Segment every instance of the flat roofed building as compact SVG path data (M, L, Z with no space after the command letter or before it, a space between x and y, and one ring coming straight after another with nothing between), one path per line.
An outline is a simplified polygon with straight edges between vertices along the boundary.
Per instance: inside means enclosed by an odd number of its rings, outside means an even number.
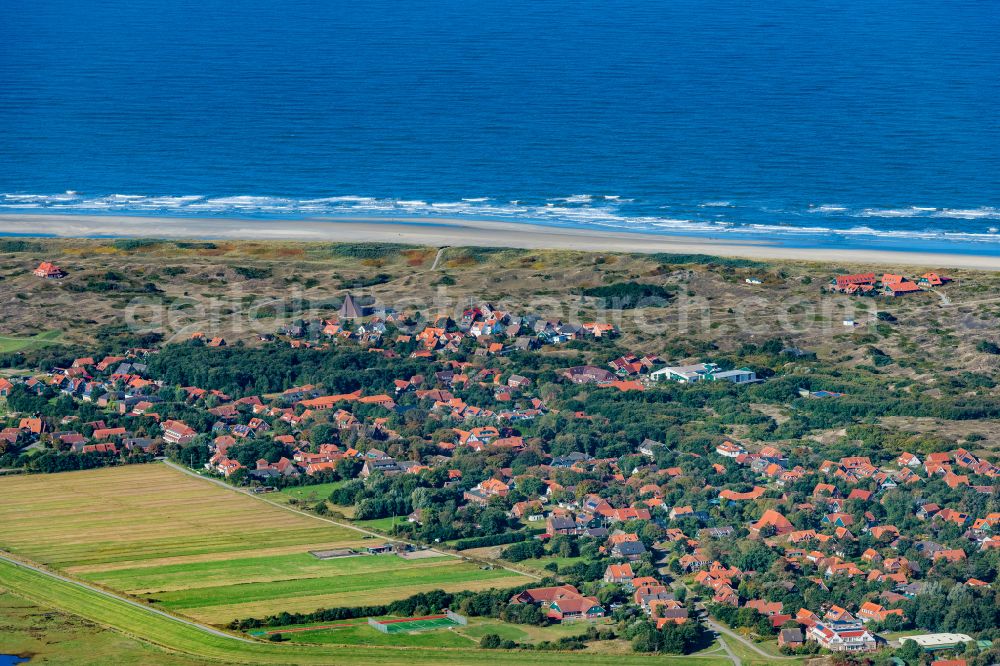
M915 642L922 648L928 651L949 649L975 640L966 634L956 633L934 633L928 634L901 637L901 641L911 640Z
M654 381L668 380L683 383L692 383L700 381L729 381L735 383L747 383L757 381L755 372L746 368L723 371L717 363L699 363L685 366L670 366L659 369L649 374L649 380Z

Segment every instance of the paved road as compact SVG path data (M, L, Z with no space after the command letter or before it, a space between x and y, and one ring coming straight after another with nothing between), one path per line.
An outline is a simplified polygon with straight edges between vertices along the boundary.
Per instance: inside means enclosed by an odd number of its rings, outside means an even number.
M779 655L775 655L761 649L753 642L748 640L724 626L716 622L710 618L706 617L706 624L716 632L741 643L748 649L766 659L772 661L796 660L798 657Z
M796 660L796 657L772 654L765 651L752 642L719 623L712 620L703 604L699 602L695 606L696 610L701 611L704 615L705 624L716 633L730 658L736 662L736 666L740 666L739 657L734 654L722 638L723 636L740 643L745 647L763 658L772 661ZM689 596L693 594L683 581L676 580L671 584L674 588L683 587Z
M52 578L86 589L90 591L125 603L148 612L156 614L214 635L247 643L255 643L256 641L216 629L212 627L179 617L146 604L135 601L126 597L117 595L97 587L25 563L11 557L0 550L0 559L22 568L28 569Z
M202 480L214 483L228 490L240 493L269 504L275 507L311 518L329 523L367 535L381 539L390 538L394 541L405 543L415 547L421 547L421 544L397 537L391 537L350 524L294 508L286 504L270 500L266 496L255 494L245 489L235 487L219 479L198 474L188 468L168 460L162 460L166 465L181 472ZM473 561L480 561L491 566L498 567L510 572L538 580L542 580L539 575L508 567L493 561L483 561L453 552L438 548L444 554Z

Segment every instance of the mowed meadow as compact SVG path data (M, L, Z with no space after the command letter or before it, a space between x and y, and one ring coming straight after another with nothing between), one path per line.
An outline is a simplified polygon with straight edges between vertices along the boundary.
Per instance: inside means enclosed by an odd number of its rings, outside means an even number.
M366 605L398 599L432 589L459 590L517 586L530 580L509 571L490 569L449 556L407 560L394 555L362 556L321 560L308 553L312 550L365 547L374 543L360 532L283 509L158 464L151 464L47 475L9 477L0 480L0 543L2 549L73 576L148 601L152 604L208 623L223 624L235 618L289 611L310 611L324 607Z

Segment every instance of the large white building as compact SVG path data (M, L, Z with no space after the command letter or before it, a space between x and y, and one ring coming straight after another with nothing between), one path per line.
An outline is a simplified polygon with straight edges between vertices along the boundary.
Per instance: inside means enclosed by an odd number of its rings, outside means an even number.
M728 381L738 384L748 383L757 381L755 372L745 368L726 371L722 371L716 363L700 363L686 366L668 366L650 373L649 378L653 381L667 380L682 383L692 383L700 381Z
M870 652L878 649L878 638L859 623L826 623L820 622L809 628L807 638L817 642L823 647L834 652Z

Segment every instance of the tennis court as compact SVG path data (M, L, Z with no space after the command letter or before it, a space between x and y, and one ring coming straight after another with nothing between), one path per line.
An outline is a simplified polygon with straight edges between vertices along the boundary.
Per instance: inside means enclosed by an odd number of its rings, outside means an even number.
M369 617L368 624L377 630L389 634L425 631L462 625L464 618L452 613L406 618L377 620Z

